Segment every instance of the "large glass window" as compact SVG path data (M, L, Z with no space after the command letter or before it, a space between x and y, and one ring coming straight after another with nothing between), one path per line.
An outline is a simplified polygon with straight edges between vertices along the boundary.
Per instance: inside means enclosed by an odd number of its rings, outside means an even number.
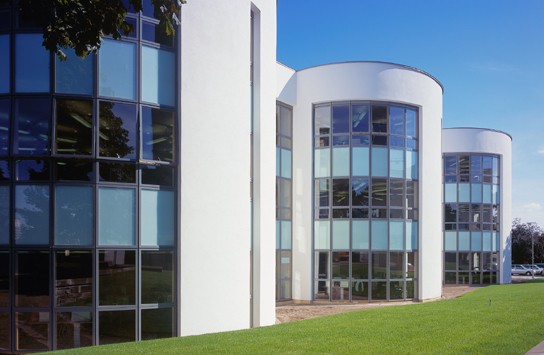
M93 150L92 141L92 127L93 123L92 114L92 102L85 100L56 100L56 122L55 126L56 136L56 154L79 155L92 155Z
M76 312L60 312L56 313L56 331L57 336L56 340L57 344L57 349L63 349L76 348L93 345L93 320L92 312L78 311Z
M13 130L14 134L13 149L13 153L17 155L48 155L50 151L50 119L51 115L50 100L43 98L29 98L27 99L20 99L16 100L15 118Z
M15 90L19 93L26 93L49 92L50 86L50 54L42 45L43 39L41 34L17 34L15 37Z
M11 71L10 64L10 35L0 35L0 93L10 93L10 75Z
M49 308L49 288L51 277L49 273L50 264L49 257L49 253L44 251L30 251L26 252L17 252L15 264L16 268L15 273L15 303L16 307Z
M15 243L19 245L40 244L49 244L49 186L45 185L17 185L15 188L15 221L14 225Z
M174 116L173 112L165 110L146 107L142 107L142 158L148 160L153 160L169 162L173 161L174 153Z
M136 280L135 267L136 255L134 250L102 250L98 252L99 271L98 284L99 291L98 300L99 305L135 305L135 284Z
M66 249L68 250L57 251L55 255L55 302L56 306L64 307L73 306L90 306L93 302L93 274L92 251L80 251Z
M60 245L92 245L94 232L93 224L93 192L91 187L79 186L57 186L55 190L55 244Z
M99 57L99 95L102 96L134 100L136 99L136 44L128 42L124 42L107 39L105 39L101 45Z
M176 92L175 87L175 53L168 51L150 47L142 46L141 83L142 101L173 106L175 103Z
M10 186L0 186L0 245L5 244L9 244L10 228Z
M135 245L135 190L126 188L108 188L104 187L99 189L99 214L98 219L99 229L99 233L98 237L100 245Z
M56 55L55 70L55 91L58 93L92 95L93 91L94 65L95 56L92 54L83 59L75 55L74 49L67 48L62 50L67 57L66 60L62 61Z
M117 103L105 101L99 102L99 156L108 157L134 159L136 158L137 137L137 110L136 105L131 104Z
M98 343L101 345L125 342L130 342L135 340L136 332L136 317L134 310L122 310L118 311L103 311L99 312L99 326Z
M9 154L10 120L10 101L6 99L7 100L0 100L0 156Z
M174 294L173 253L170 251L142 251L141 256L141 300L142 304L153 304L172 303L174 300Z
M9 307L10 303L10 270L11 272L10 263L10 254L7 252L0 252L0 308ZM0 330L5 329L7 332L7 328L4 328L7 323L0 323ZM0 339L0 348L2 348L2 342ZM1 315L0 318L1 321Z
M173 191L141 190L141 245L164 246L174 244L175 226L175 197Z
M31 312L15 312L16 322L16 350L23 351L31 351L46 350L48 349L49 335L49 313L41 311L35 311Z
M155 309L141 309L141 340L147 340L165 338L174 336L174 317L172 308L159 308Z

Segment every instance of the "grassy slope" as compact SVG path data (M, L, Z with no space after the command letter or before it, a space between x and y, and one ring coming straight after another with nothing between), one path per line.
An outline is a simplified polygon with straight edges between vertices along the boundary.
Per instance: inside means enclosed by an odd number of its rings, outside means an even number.
M456 354L463 353L522 354L544 339L544 282L511 285L491 286L477 290L456 299L404 306L365 310L291 323L242 331L133 343L79 349L68 351L75 354L156 353L226 353L373 353Z

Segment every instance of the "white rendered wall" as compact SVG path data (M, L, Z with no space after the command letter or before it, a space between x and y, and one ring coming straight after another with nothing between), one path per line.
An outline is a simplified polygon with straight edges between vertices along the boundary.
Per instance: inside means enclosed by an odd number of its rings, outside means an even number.
M495 154L500 156L500 234L501 238L500 255L502 261L501 266L501 283L511 283L511 277L511 242L512 202L512 138L507 134L503 132L488 129L476 128L450 128L442 130L442 149L443 153L480 153Z
M364 100L396 102L420 107L419 148L419 274L418 294L419 299L433 299L441 296L442 274L442 236L441 191L442 191L441 152L442 88L434 79L416 70L395 64L368 62L355 62L325 65L311 68L296 72L296 101L293 105L293 281L293 300L311 300L313 276L312 271L312 189L313 169L312 160L313 147L312 108L315 103L348 100ZM293 95L286 95L284 99L280 95L280 100L289 100Z
M180 134L181 140L180 177L181 194L178 290L178 327L180 336L231 330L271 324L275 321L275 207L272 202L275 198L275 94L276 4L275 0L231 1L198 0L188 2L182 7L181 46L181 109ZM250 260L251 235L250 186L250 129L251 113L250 90L250 12L253 6L258 7L261 32L257 39L260 43L257 64L260 75L255 79L260 88L256 99L255 156L260 162L255 168L257 196L255 200L254 237L254 306L252 311L250 296L251 275Z

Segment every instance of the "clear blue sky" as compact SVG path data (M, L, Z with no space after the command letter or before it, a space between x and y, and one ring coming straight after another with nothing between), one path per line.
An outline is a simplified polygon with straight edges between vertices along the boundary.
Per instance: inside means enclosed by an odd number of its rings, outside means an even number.
M513 217L519 217L525 222L536 222L544 228L544 0L335 0L278 0L278 60L295 69L331 62L362 60L394 62L415 67L434 75L444 86L444 127L481 127L501 130L513 135Z

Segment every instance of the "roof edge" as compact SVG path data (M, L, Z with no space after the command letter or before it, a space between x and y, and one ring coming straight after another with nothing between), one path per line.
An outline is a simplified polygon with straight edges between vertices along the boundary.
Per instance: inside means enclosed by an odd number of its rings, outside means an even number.
M442 128L442 130L446 130L463 129L468 129L481 130L490 131L503 134L509 137L512 142L513 140L512 136L508 133L504 131L490 128L476 127L448 127L446 128Z

